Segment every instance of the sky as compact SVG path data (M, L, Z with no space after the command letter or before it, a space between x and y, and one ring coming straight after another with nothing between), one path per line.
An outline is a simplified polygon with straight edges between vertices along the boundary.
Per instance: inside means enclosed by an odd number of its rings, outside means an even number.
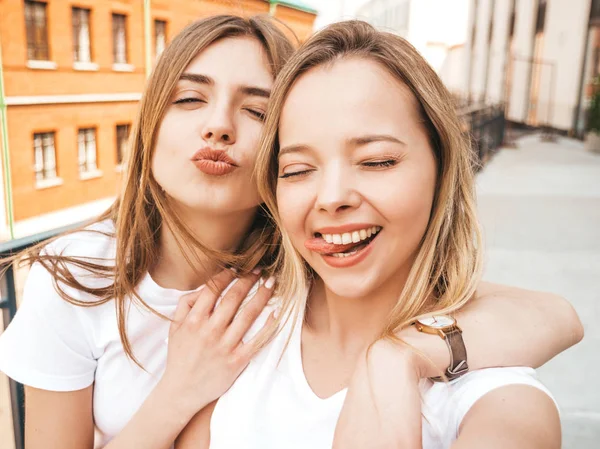
M319 14L315 23L315 28L318 29L330 23L345 17L348 18L354 15L360 6L368 2L370 0L303 0L304 3L319 11Z
M430 3L433 9L437 10L439 14L429 16L428 22L430 26L425 27L420 32L427 41L445 42L449 45L464 43L467 37L468 9L468 0L412 0L424 3ZM341 19L354 17L359 8L370 0L301 0L306 4L317 10L319 14L315 22L315 29L319 29L330 23Z

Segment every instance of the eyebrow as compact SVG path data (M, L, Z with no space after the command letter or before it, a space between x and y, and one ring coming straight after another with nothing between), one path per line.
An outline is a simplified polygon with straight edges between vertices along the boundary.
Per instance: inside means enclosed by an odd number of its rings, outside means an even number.
M294 145L290 145L280 149L279 154L278 152L278 157L281 157L286 154L302 152L308 150L308 146L301 144L298 144Z
M353 146L362 146L370 143L379 142L390 142L399 144L406 145L406 143L399 139L390 135L384 134L375 134L373 135L367 135L348 139L347 142ZM296 153L305 151L309 149L308 145L300 144L296 144L294 145L290 145L280 149L278 156L279 157L289 153Z
M199 84L214 85L214 80L206 75L190 73L183 73L180 78L180 80L185 80L193 82Z
M393 136L385 134L376 134L372 135L367 135L348 139L348 143L349 143L355 146L362 146L370 143L377 142L390 142L399 144L406 145L406 143L399 139Z
M243 86L239 89L246 95L251 96L255 96L267 98L267 99L270 98L271 90L253 86Z
M244 95L251 96L263 97L268 99L271 93L270 89L267 89L255 86L250 86L244 85L239 87L239 89ZM213 86L215 83L213 79L205 75L193 73L183 73L180 78L180 80L190 81L199 84L203 84Z

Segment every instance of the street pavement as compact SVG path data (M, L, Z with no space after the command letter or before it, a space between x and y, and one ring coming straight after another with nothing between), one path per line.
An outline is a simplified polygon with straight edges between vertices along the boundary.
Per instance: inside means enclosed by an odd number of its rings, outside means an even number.
M578 312L585 329L585 339L575 347L558 356L538 370L541 381L552 391L560 406L563 429L563 449L600 449L600 279L600 154L585 152L582 142L560 137L555 143L542 142L538 134L519 138L516 149L503 149L493 157L478 176L477 183L479 211L486 243L486 266L483 279L530 289L554 292L568 299Z

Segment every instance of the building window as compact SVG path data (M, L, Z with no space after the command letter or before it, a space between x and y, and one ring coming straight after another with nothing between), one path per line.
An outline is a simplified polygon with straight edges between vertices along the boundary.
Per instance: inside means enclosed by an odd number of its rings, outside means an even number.
M535 33L538 34L544 31L545 21L546 18L547 0L538 0L538 4L536 22L536 26Z
M27 55L29 60L36 60L49 61L49 52L47 22L46 3L35 1L25 1L25 16L27 40Z
M113 42L113 60L115 64L127 64L127 39L126 20L126 16L121 14L112 14Z
M592 3L590 13L590 21L596 23L600 20L600 1L598 0L592 0Z
M48 133L34 133L34 168L36 181L41 181L53 179L57 177L55 142L55 132L50 132Z
M74 50L74 61L79 62L91 62L91 45L90 22L90 9L85 9L73 7L72 10L73 34Z
M80 129L78 132L78 153L79 171L80 175L97 171L96 130L90 127L89 129Z
M130 131L130 124L125 124L123 125L117 125L116 130L116 144L117 164L120 165L124 162L124 158L126 157L127 153L128 142Z
M157 59L164 50L166 46L166 28L167 24L166 21L158 20L154 20L154 31L155 51L155 55Z

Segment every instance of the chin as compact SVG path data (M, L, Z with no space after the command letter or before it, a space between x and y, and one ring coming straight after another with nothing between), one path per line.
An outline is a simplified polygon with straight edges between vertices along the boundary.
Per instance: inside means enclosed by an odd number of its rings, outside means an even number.
M322 280L326 289L338 296L350 299L364 298L373 292L377 287L373 281L374 280L348 273L347 275L326 275L321 277Z

